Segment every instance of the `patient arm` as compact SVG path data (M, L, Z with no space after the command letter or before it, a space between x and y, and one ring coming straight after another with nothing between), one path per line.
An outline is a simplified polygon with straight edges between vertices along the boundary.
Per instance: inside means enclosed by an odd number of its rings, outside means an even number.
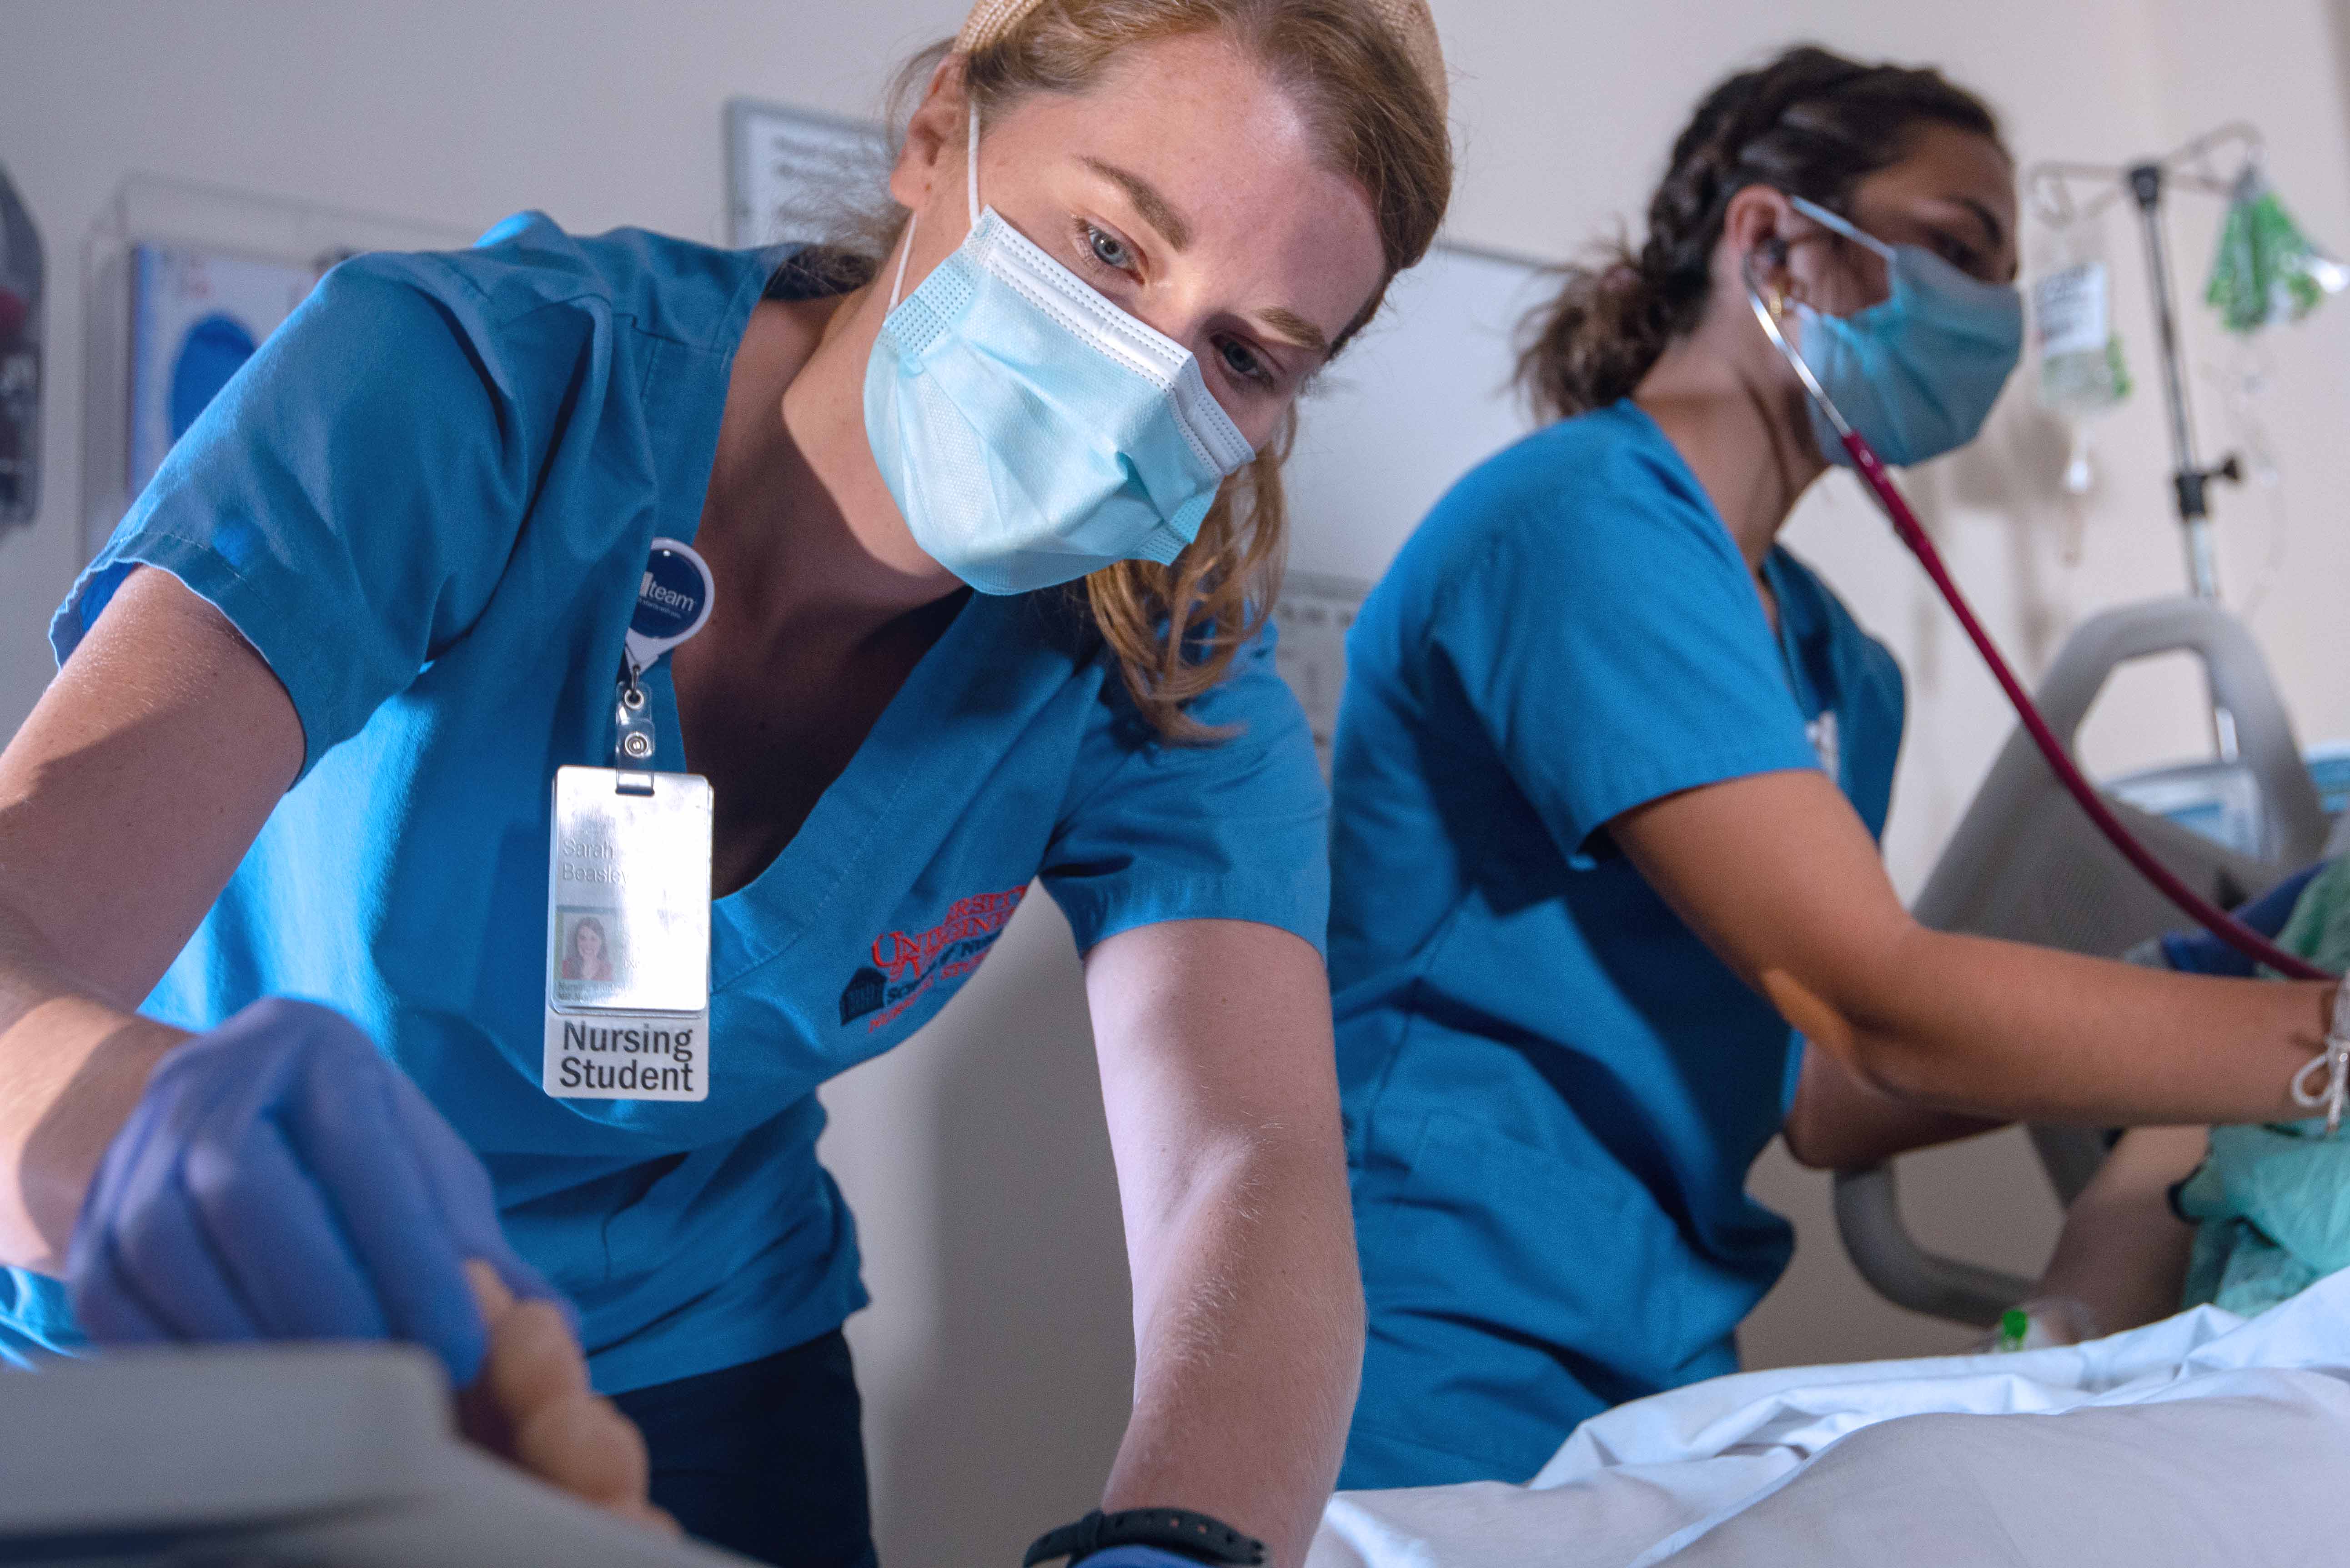
M2040 1298L2071 1298L2088 1307L2100 1331L2112 1334L2156 1321L2178 1311L2195 1231L2170 1209L2168 1189L2192 1173L2209 1148L2207 1130L2197 1126L2134 1128L2122 1138L2068 1210L2054 1255L2034 1293Z

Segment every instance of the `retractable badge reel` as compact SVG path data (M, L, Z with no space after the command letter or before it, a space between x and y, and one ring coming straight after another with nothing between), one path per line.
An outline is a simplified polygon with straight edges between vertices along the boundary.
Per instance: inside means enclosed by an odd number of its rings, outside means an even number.
M656 727L640 677L661 656L702 629L714 601L712 575L703 560L681 541L656 538L641 576L616 691L616 736L611 767L565 765L556 773L550 867L543 1087L553 1097L700 1102L709 1095L712 1066L708 1027L712 800L710 784L699 775L655 771Z

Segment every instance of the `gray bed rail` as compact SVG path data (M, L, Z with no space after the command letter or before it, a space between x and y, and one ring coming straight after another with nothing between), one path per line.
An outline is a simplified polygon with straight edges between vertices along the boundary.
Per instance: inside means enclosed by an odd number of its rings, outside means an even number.
M2211 900L2230 907L2319 857L2326 843L2328 822L2266 663L2243 624L2211 601L2180 597L2126 607L2092 618L2065 640L2035 696L2052 729L2069 750L2096 696L2122 663L2180 650L2201 659L2214 703L2232 717L2238 760L2257 783L2262 805L2262 856L2248 856L2114 800L2114 810L2165 864ZM1912 910L1925 925L2110 957L2187 922L2102 836L2067 794L2020 725L2012 734L1941 856ZM1840 1234L1856 1270L1887 1301L1923 1313L1986 1327L2029 1289L2031 1281L1929 1251L1910 1234L1899 1213L1891 1164L1835 1174L1835 1204ZM2068 1205L2095 1172L2106 1147L2101 1128L2035 1125L2032 1140L2060 1202Z

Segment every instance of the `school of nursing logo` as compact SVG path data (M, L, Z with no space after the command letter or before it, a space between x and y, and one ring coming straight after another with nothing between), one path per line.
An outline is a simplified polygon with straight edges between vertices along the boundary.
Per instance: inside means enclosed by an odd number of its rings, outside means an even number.
M1000 892L983 893L955 900L940 924L916 934L894 929L876 939L871 947L872 963L858 968L839 999L843 1026L872 1014L868 1033L880 1030L898 1019L941 979L958 980L974 971L1014 913L1027 889L1024 884Z

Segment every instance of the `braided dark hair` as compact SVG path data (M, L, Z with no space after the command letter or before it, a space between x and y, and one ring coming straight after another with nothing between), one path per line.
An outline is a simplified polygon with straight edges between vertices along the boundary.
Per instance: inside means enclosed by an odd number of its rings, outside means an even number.
M1930 69L1861 64L1814 46L1798 46L1762 67L1732 76L1711 90L1674 144L1669 168L1648 204L1647 238L1637 253L1620 239L1586 264L1567 265L1557 296L1527 317L1517 367L1520 384L1540 410L1565 418L1629 396L1673 337L1694 328L1711 295L1712 258L1731 198L1748 186L1763 183L1840 211L1861 179L1903 158L1910 131L1921 123L1941 123L1997 140L1998 121L1982 101Z

